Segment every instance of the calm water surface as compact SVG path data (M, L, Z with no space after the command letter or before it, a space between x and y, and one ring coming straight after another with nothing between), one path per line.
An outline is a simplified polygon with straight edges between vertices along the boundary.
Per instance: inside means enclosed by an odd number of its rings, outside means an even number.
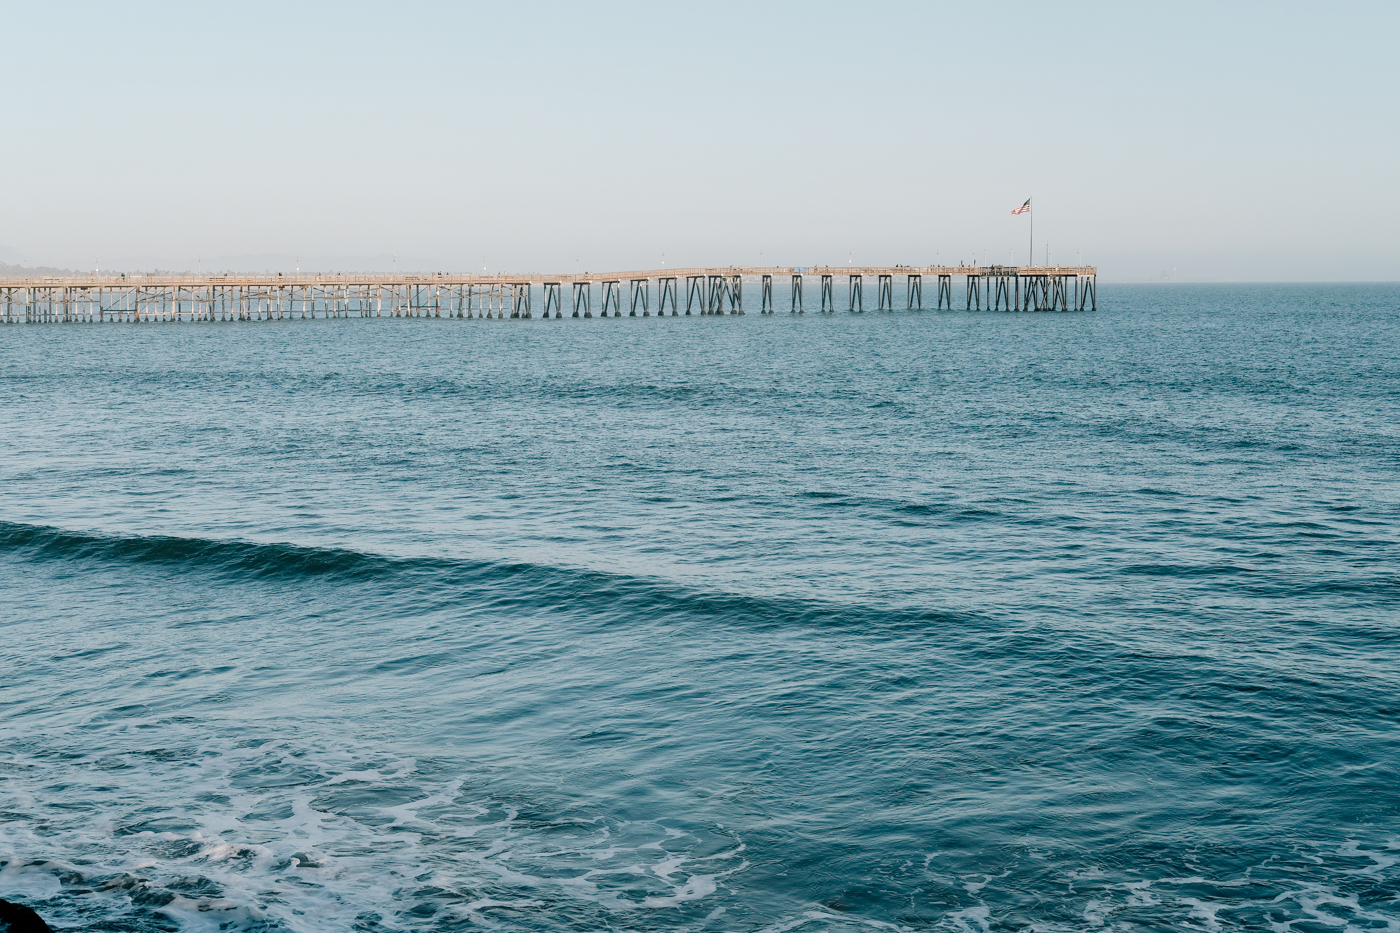
M112 930L685 930L689 931L1020 930L1400 930L1400 286L1178 287L1104 286L1098 313L928 312L561 321L340 320L221 324L12 326L0 333L0 896L29 903L58 927Z

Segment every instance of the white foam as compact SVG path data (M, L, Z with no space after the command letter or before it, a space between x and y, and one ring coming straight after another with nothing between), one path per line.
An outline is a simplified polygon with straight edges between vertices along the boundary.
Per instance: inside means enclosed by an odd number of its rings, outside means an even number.
M719 925L768 933L905 929L873 908L838 914L818 906L776 902L772 892L743 887L749 865L745 842L717 826L687 826L672 820L618 820L600 806L580 814L576 800L559 807L520 791L497 800L478 774L448 772L441 763L387 755L361 747L318 748L278 738L245 746L167 722L156 731L132 733L106 726L103 749L87 758L35 756L8 768L0 785L0 836L0 894L38 906L61 927L81 914L87 923L129 921L138 901L188 930L344 931L368 916L386 930L456 923L492 928L672 926L698 931ZM1234 926L1296 933L1294 926L1400 933L1395 905L1365 891L1388 890L1400 862L1400 837L1351 834L1323 842L1297 842L1225 877L1215 877L1185 851L1165 873L1152 864L1124 867L1041 848L992 863L1001 872L977 871L957 852L891 853L909 885L908 909L924 913L936 929L989 933L1002 895L1018 896L1043 882L1048 860L1060 860L1061 921L1034 927L1045 931L1113 927L1140 922L1209 933ZM953 906L919 900L931 885L967 898ZM143 754L156 743L161 748L189 747L197 753L166 759ZM23 744L0 728L0 742Z
M959 930L965 933L973 933L970 923L976 923L981 933L988 933L990 926L990 911L987 906L979 904L948 915L949 919L956 925Z
M786 933L812 923L823 923L830 930L840 928L854 929L860 927L896 931L896 933L911 933L911 928L903 925L872 919L837 915L821 910L809 910L795 917L785 918L762 928L758 933Z
M371 769L345 772L337 775L326 782L327 786L331 786L352 781L370 783L382 783L404 777L416 768L417 762L415 758L408 758L396 763L399 770L390 775L385 775L378 769Z
M1096 899L1092 899L1085 905L1082 916L1090 927L1096 928L1104 925L1108 916L1115 908L1111 905Z
M1219 903L1204 902L1194 898L1182 898L1180 902L1190 908L1189 918L1202 921L1202 926L1197 929L1203 929L1211 933L1218 933L1222 928L1216 915L1226 905Z
M1159 905L1162 901L1152 895L1149 889L1153 882L1149 881L1135 881L1123 885L1130 893L1126 902L1126 906L1136 906L1149 907Z
M418 821L417 814L419 810L431 807L439 807L451 805L458 797L463 780L459 779L449 783L442 792L418 800L392 807L379 808L381 813L394 816L392 827Z
M642 906L649 908L676 906L683 902L701 899L714 893L717 889L717 875L691 875L682 883L673 889L673 894L663 897L649 897L643 900Z
M1369 859L1375 864L1351 872L1357 874L1374 875L1396 864L1400 859L1396 857L1382 854L1373 850L1360 850L1357 840L1348 840L1347 844L1338 850L1337 854L1346 857L1356 857ZM1394 848L1392 844L1387 848Z
M0 869L0 891L17 900L45 900L58 895L62 888L62 884L52 871L40 865L32 865L13 860Z
M0 824L0 891L30 903L54 903L47 915L62 923L65 875L93 893L69 895L101 900L110 918L131 912L136 892L185 930L273 928L303 933L348 929L363 916L377 916L388 929L404 925L407 911L427 901L442 916L492 926L491 914L556 905L560 897L583 902L606 914L702 903L718 895L726 878L747 868L742 845L729 834L644 821L608 822L605 814L520 826L517 807L464 798L467 776L433 779L411 758L380 764L368 753L294 748L277 740L243 748L226 741L200 742L197 769L182 761L135 759L140 768L114 772L134 783L104 795L93 788L112 780L111 773L94 771L96 760L63 763L64 780L82 799L107 808L49 809L32 788L54 783L49 766L36 764L25 781L0 784L0 805L20 817ZM173 746L172 727L167 723L161 745ZM78 870L66 860L76 852L86 861Z
M977 897L990 881L1000 879L1006 877L1010 874L1010 870L1008 869L997 875L985 874L981 882L964 882L963 886L968 893Z

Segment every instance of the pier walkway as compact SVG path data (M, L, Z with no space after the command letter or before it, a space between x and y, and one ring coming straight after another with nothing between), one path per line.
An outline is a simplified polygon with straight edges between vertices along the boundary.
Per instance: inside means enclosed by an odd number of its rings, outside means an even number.
M936 310L954 307L953 278L961 278L964 309L1058 311L1096 309L1097 269L1091 266L992 266L778 267L684 268L572 274L479 274L387 275L374 273L162 276L124 275L0 279L0 323L214 321L344 317L433 317L530 319L538 312L542 318L678 315L683 291L685 315L745 314L744 282L758 288L756 311L775 313L774 279L788 281L787 311L804 313L803 282L810 277L820 288L820 312L895 311L895 280L902 279L904 309L924 308L923 281L929 278ZM875 286L874 300L867 309L865 285Z

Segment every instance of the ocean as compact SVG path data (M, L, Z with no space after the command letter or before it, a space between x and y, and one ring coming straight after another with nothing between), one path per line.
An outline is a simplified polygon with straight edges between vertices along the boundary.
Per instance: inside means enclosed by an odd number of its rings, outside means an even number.
M0 894L31 906L56 928L116 931L835 931L1400 930L1400 285L1103 285L1096 312L1050 314L961 311L527 321L356 319L238 323L17 325L0 329Z

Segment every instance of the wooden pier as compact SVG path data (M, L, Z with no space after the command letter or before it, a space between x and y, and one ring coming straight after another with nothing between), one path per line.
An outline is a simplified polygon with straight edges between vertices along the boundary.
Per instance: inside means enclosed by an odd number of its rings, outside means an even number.
M541 318L625 316L676 315L684 292L684 315L745 314L744 282L758 287L757 311L775 314L774 279L786 279L790 285L788 312L803 313L803 280L819 279L821 313L895 310L895 281L902 278L904 309L924 308L924 278L934 287L934 309L954 308L953 278L961 278L964 310L1062 311L1096 309L1097 269L1091 266L990 266L782 267L685 268L563 275L473 275L295 274L167 276L121 275L0 279L0 323L121 322L199 322L358 317L430 317L531 319L538 308ZM865 284L875 285L875 300L867 309Z

